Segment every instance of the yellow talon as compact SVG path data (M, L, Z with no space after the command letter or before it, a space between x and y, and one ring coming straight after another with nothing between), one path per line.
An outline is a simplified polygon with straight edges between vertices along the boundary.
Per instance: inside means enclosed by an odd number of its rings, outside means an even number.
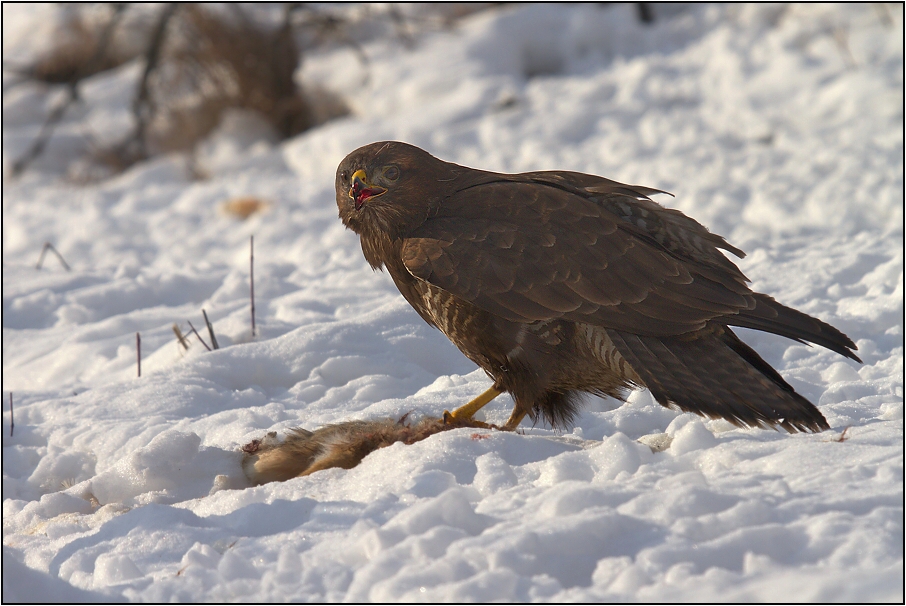
M445 411L443 417L445 424L451 421L470 421L475 413L503 392L492 386L480 395L466 404L454 410L453 412Z
M510 417L502 429L505 431L515 431L519 425L526 415L526 413L517 407L514 407L513 411Z
M493 386L480 395L464 405L456 409L452 412L445 410L442 417L444 424L466 423L473 427L496 428L506 431L514 431L527 414L516 406L505 425L502 427L493 426L479 421L472 420L473 415L483 407L503 392Z
M497 427L487 423L468 418L458 418L448 411L445 410L442 419L443 425L454 425L487 429L493 429Z

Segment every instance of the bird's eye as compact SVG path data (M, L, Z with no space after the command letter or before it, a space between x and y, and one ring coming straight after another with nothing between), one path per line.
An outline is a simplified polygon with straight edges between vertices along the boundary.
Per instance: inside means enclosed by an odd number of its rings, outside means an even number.
M400 175L400 171L398 167L390 165L384 168L383 171L383 176L386 180L391 181L396 181Z
M347 181L349 176L348 171L345 171L345 170L340 173L341 181Z

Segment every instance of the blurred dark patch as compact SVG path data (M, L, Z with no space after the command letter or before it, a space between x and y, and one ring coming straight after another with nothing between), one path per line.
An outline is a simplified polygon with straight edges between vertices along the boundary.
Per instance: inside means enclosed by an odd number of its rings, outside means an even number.
M118 14L123 9L119 6L111 5L112 14L105 20L101 20L88 15L74 7L64 7L64 21L58 31L54 46L50 50L39 56L33 64L20 69L8 68L25 77L52 84L64 84L114 68L134 58L135 54L122 47L109 44L110 32L106 31L104 21L108 22L118 18Z
M292 80L301 57L287 19L275 30L254 22L238 5L230 5L228 12L212 7L191 4L179 7L177 17L168 29L161 55L161 62L149 82L149 104L154 110L148 125L148 142L161 151L187 149L216 127L224 111L232 107L254 110L262 114L283 138L291 137L313 126L314 120L305 96Z
M647 24L652 24L655 20L654 10L652 4L647 2L638 2L636 5L638 15L641 22Z
M82 80L137 59L144 60L144 70L136 86L132 110L135 126L116 143L93 144L90 158L74 158L69 175L84 181L105 177L157 154L175 151L191 151L216 128L227 110L235 108L257 112L271 125L279 138L285 139L350 112L341 95L318 87L301 85L293 80L306 51L334 46L353 47L363 65L369 64L361 43L378 37L396 39L408 50L415 46L419 32L452 27L456 20L489 6L485 4L432 7L412 5L336 6L295 3L257 7L235 4L170 3L154 6L113 3L106 5L74 5L61 8L65 14L51 49L24 67L4 63L4 69L28 80L67 86L67 96L49 111L40 132L26 152L13 164L12 175L21 174L45 149L68 108L81 100L79 87ZM539 66L541 73L552 68Z

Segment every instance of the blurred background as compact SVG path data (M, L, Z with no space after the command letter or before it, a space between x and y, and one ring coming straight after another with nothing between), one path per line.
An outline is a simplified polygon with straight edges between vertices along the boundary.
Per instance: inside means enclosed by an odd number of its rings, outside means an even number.
M278 142L346 116L363 118L419 105L437 113L437 99L446 97L437 118L468 105L473 112L512 113L527 108L533 87L553 88L575 76L596 74L614 61L627 62L638 56L675 54L708 34L717 22L728 22L740 38L727 42L735 48L748 46L744 64L734 67L739 76L757 76L765 64L766 36L772 32L806 61L855 72L881 61L883 40L867 41L873 32L896 34L902 21L901 4L720 6L644 3L527 7L489 3L383 4L140 4L92 3L88 4L10 4L3 7L4 174L15 177L29 170L51 173L82 183L103 179L151 157L170 152L186 153L193 178L207 178L217 162L210 138L219 126L245 137L240 145L256 140ZM667 91L637 83L633 102L668 104L678 109L696 104L707 86L726 95L722 82L688 83L691 73L676 72ZM746 116L746 103L730 111L739 136L770 146L776 135L768 117ZM594 114L605 113L615 91L605 87L599 93L600 106L589 118L571 124L573 140L594 124ZM550 112L570 111L576 91L566 89ZM709 61L717 65L725 59L715 54ZM408 115L417 124L424 116ZM489 158L510 165L504 158Z
M361 92L370 88L373 62L363 46L378 39L390 42L380 53L417 53L419 41L432 32L456 30L462 19L484 11L502 10L489 3L340 5L299 3L275 4L145 4L101 3L76 5L11 5L4 8L4 95L10 95L4 109L4 155L6 172L15 177L29 169L61 173L77 181L97 180L161 153L184 152L190 156L198 178L205 178L204 166L197 163L200 144L225 120L239 123L249 136L283 141L324 123L354 113ZM307 61L335 53L351 61L339 73L327 74L333 65L306 70ZM540 55L527 67L526 77L561 68ZM640 17L651 18L651 9L638 9ZM43 108L46 114L42 123L34 124Z

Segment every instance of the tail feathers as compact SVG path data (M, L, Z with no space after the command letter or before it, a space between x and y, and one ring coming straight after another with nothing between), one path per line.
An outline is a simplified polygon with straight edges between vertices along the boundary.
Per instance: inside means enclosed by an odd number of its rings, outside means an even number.
M860 359L854 352L857 348L853 341L841 331L822 321L779 303L768 295L755 293L756 305L754 309L742 311L736 316L723 319L734 326L759 330L776 334L798 341L814 343L861 363Z
M692 412L712 418L723 418L738 426L780 427L792 433L798 431L817 432L830 428L819 410L799 394L765 361L724 326L713 324L695 333L673 337L648 337L612 330L607 331L614 343L661 405L674 405L684 411Z

